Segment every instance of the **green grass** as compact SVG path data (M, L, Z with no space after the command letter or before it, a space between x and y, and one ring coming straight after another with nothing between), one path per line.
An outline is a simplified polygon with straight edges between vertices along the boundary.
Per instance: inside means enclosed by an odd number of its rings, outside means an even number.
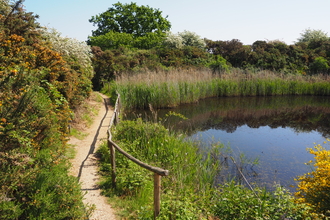
M75 128L71 128L70 131L70 136L72 136L80 140L83 140L88 134Z
M164 74L158 73L150 76L150 74L122 77L104 87L105 92L113 94L116 92L120 93L123 106L128 109L142 109L149 108L150 103L155 108L163 108L174 107L184 103L193 103L205 98L212 97L245 96L262 96L285 95L330 95L330 82L323 76L280 75L270 72L262 72L248 75L240 73L225 74L220 77L215 77L210 73L204 72L186 73L176 72Z
M96 116L97 115L99 110L98 105L92 104L91 105L89 101L95 101L93 102L103 103L103 98L98 94L99 93L93 92L89 98L89 100L85 100L82 104L75 109L73 122L70 126L70 135L75 137L80 140L83 140L88 134L84 131L83 127L90 127L94 121L94 116Z
M73 145L68 144L68 148L66 149L65 156L69 159L73 159L76 155L77 151L76 153L76 150L75 150Z

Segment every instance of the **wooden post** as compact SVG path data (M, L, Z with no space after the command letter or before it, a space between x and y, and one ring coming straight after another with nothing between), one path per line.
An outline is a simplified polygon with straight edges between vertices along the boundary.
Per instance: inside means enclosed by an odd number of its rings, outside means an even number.
M161 176L159 174L155 173L154 174L154 219L156 219L160 212L160 193L161 189L160 191L161 185Z
M114 119L113 122L116 127L117 124L117 114L115 110L113 114Z
M116 188L116 170L115 155L115 149L111 142L110 142L108 138L108 145L110 149L110 156L111 164L112 172L111 170L112 176L112 184L113 188Z

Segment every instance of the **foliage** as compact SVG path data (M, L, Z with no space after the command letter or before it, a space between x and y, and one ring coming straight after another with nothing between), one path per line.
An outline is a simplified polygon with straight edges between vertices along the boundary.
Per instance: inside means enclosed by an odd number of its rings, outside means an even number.
M324 57L329 64L330 55L328 52L329 46L329 39L318 40L314 40L310 42L298 42L294 45L287 45L283 42L277 40L273 41L257 41L250 45L244 45L238 40L234 39L230 41L218 41L206 40L207 50L214 55L220 55L223 57L234 67L250 70L270 70L285 73L297 73L305 75L306 73L315 74L315 70L313 68L309 69L314 61L316 57Z
M174 34L170 32L167 32L166 34L166 38L164 41L164 46L171 48L175 48L180 49L184 46L188 46L195 47L199 48L204 49L206 44L205 43L203 39L195 33L190 31L186 31L186 30L183 32L179 32L178 34Z
M165 36L165 32L170 29L171 25L167 18L162 16L162 12L158 9L151 8L148 6L138 6L136 3L124 4L118 2L112 5L114 6L110 8L107 11L92 17L89 21L97 26L97 30L93 31L92 37L89 37L88 43L93 46L101 47L103 50L110 49L117 49L121 46L130 47L134 47L142 49L149 49L161 44Z
M301 33L301 37L299 39L298 37L298 42L303 42L310 43L314 41L325 41L329 40L327 33L326 33L321 30L313 30L309 28L303 31L303 33Z
M154 71L162 70L165 68L162 64L157 61L158 59L155 51L151 50L137 50L139 49L132 50L125 48L121 47L117 49L103 51L100 47L92 46L92 52L95 56L92 58L95 74L92 80L93 82L94 89L99 90L103 87L104 83L114 79L117 75L117 77L124 73L133 73L145 71L147 69Z
M75 65L80 66L79 71L87 71L81 74L90 78L93 76L93 71L91 59L92 57L92 52L90 46L87 45L86 42L82 42L72 38L62 37L60 32L53 28L49 29L45 29L41 29L42 35L46 37L46 39L50 41L53 49L58 52L64 57L67 62L71 62L75 63L70 65L73 67Z
M140 37L146 34L151 32L162 33L169 30L171 26L169 20L168 22L167 17L164 18L161 11L157 9L151 8L148 6L139 6L135 3L125 4L119 2L112 5L114 6L110 8L107 11L100 14L92 17L89 21L97 26L97 30L93 31L93 36L98 36L103 35L112 31L122 33L126 33L131 34L135 37Z
M132 34L127 33L123 33L111 31L109 31L109 32L102 35L89 37L88 42L89 45L91 45L99 47L104 50L109 49L117 49L120 47L131 47L133 41L133 37Z
M199 48L191 46L184 46L181 48L172 48L168 47L160 48L157 50L157 54L159 57L160 63L165 66L168 67L180 69L180 68L189 69L193 68L198 69L205 68L207 63L208 63L211 58L208 53L206 53L204 49Z
M0 0L0 13L3 14L9 14L11 9L10 5L9 4L9 0Z
M226 60L222 57L220 55L216 55L215 58L216 59L208 64L211 69L213 73L219 73L228 72L229 70L229 65L228 65Z
M251 52L251 46L244 46L239 40L235 39L234 39L230 41L216 41L206 40L207 50L215 56L220 55L228 61L232 66L236 67L240 67L244 68L246 64L247 63L248 63L249 56Z
M68 218L81 219L87 214L82 201L82 195L75 179L68 176L67 151L66 147L68 128L68 124L72 114L71 109L88 94L91 83L86 77L83 85L81 79L83 73L75 69L69 58L74 58L70 55L66 57L53 49L49 39L40 33L39 24L35 22L36 17L31 13L26 13L21 6L22 0L7 6L12 10L1 11L0 18L0 85L1 89L0 98L0 173L1 177L0 206L0 219L25 219L50 218L63 219ZM86 86L82 92L79 86Z
M94 72L91 59L92 57L91 49L85 42L81 42L75 39L63 37L61 35L57 30L53 29L41 29L43 35L51 44L52 49L60 54L64 61L63 65L67 64L68 66L66 75L59 77L66 81L63 86L66 88L61 88L70 103L72 109L75 106L80 104L83 100L89 96L91 91L91 80L94 74ZM69 89L71 91L65 91Z
M163 39L163 35L151 32L139 37L134 38L132 34L115 32L111 31L103 35L89 37L88 44L95 46L97 46L104 50L111 49L118 49L121 47L131 48L148 49L158 46Z
M311 63L309 68L311 68L309 69L315 73L327 73L329 69L328 61L323 57L317 57L317 59L316 57L312 63Z
M214 206L212 208L215 215L221 219L293 219L306 219L310 216L309 212L310 208L304 204L298 205L293 202L293 198L289 191L279 186L275 186L274 192L271 192L255 187L254 192L241 185L239 185L234 182L229 182L218 187L219 188L213 202Z
M200 36L193 32L184 30L186 31L184 31L177 34L183 39L183 45L187 46L191 46L201 48L205 48L205 43L203 39Z
M329 193L330 189L329 185L330 179L330 152L319 144L314 146L314 150L313 148L308 149L309 153L315 155L314 161L310 161L306 164L313 166L314 170L297 178L296 181L299 181L297 191L295 195L297 198L296 202L299 204L308 204L313 208L313 212L329 217L330 215L330 198Z
M175 34L171 32L166 32L166 37L163 43L165 47L172 48L181 49L183 46L183 41L182 37L178 34Z

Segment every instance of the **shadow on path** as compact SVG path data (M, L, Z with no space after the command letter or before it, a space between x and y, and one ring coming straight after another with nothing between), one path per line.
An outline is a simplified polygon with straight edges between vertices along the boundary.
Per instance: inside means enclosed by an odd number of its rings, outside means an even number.
M110 103L110 99L108 98L104 98L104 103L106 110L106 111L101 121L100 122L99 126L97 130L92 143L90 147L90 149L86 157L81 164L79 170L78 177L78 181L79 181L82 174L82 172L84 165L90 154L93 154L95 149L95 146L97 142L100 130L106 117L108 113L108 106Z

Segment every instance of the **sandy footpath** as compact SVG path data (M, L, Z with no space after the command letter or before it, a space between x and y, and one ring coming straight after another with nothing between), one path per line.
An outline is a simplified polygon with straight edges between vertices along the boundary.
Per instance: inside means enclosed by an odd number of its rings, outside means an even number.
M103 98L105 102L101 103L90 101L89 105L97 105L99 109L98 115L94 117L94 122L89 128L85 128L83 132L89 134L83 140L79 140L74 137L71 137L68 143L74 146L76 151L76 155L72 162L72 166L71 173L79 179L83 191L87 193L84 198L84 204L94 204L96 208L91 217L90 220L106 220L117 219L114 214L114 211L108 203L106 197L101 196L101 191L97 185L99 178L98 174L97 159L95 153L101 142L106 140L107 136L107 131L113 112L113 108L108 105L108 100L106 96L100 94Z

